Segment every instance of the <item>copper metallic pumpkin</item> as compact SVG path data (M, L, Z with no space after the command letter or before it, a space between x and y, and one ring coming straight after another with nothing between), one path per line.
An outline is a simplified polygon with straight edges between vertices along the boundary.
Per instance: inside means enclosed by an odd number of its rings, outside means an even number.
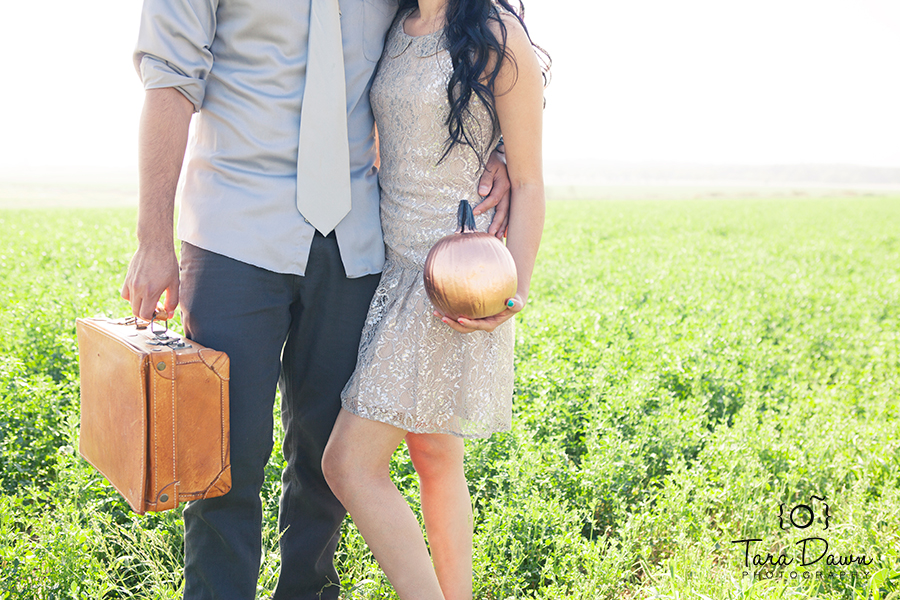
M510 253L504 244L493 235L476 231L472 209L467 200L461 200L459 208L459 229L453 234L444 237L434 245L427 256L424 268L424 284L428 297L437 309L446 316L455 320L462 316L473 319L485 318L502 312L506 307L506 301L514 296L517 290L516 266Z

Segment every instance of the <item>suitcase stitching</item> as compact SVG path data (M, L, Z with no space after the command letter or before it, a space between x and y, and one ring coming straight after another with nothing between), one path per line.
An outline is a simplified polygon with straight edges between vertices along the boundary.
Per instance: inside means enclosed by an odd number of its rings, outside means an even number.
M172 470L172 478L174 487L173 494L174 505L177 506L179 500L178 495L179 490L177 478L177 460L178 452L176 436L176 431L177 427L176 420L176 389L175 391L177 357L174 349L170 349L172 360L171 397L172 401L172 445L173 451Z

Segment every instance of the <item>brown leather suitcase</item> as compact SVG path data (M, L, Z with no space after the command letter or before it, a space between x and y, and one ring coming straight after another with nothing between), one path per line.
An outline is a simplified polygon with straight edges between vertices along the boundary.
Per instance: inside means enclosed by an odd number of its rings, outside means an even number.
M79 453L106 477L137 513L173 509L180 502L223 495L231 489L228 384L230 363L227 354L213 350L131 317L119 320L100 318L76 319L81 379L81 421Z

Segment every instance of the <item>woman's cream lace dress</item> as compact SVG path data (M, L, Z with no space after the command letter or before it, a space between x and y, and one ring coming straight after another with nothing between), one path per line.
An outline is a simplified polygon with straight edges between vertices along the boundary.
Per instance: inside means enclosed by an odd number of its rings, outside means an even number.
M442 31L414 38L403 32L404 14L391 29L370 95L379 134L381 153L381 217L388 258L362 334L357 368L342 393L343 407L357 415L418 433L448 433L463 437L482 437L510 427L513 380L513 320L506 321L493 332L457 333L437 318L423 287L423 267L428 251L440 238L455 231L459 200L467 198L474 207L480 201L476 186L483 169L476 153L468 146L457 145L441 163L448 136L446 121L449 110L446 88L452 68L450 55L443 47ZM466 127L484 157L495 144L489 115L483 105L473 98ZM479 231L487 229L492 215L476 216Z

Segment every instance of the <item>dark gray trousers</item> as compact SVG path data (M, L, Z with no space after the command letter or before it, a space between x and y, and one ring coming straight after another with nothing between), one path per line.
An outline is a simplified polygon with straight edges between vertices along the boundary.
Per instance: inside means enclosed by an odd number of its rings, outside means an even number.
M337 599L340 583L332 561L345 511L328 487L321 472L321 457L340 407L340 393L355 366L361 330L379 275L346 279L334 236L315 235L305 277L275 273L183 243L182 250L180 299L187 336L206 346L228 353L231 363L230 406L232 490L222 497L192 502L185 509L185 600L254 600L261 559L262 508L260 492L273 443L273 403L277 384L282 392L282 418L285 429L283 449L286 461L279 517L281 565L275 600Z

